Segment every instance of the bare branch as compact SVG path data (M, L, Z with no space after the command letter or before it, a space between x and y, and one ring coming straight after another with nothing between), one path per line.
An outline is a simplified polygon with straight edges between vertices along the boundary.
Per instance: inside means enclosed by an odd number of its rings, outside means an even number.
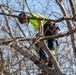
M73 15L75 15L76 13L75 4L74 6L74 1L73 0L69 0L71 8Z
M56 19L54 19L42 18L30 17L31 18L27 17L30 19L41 20L43 20L55 22L60 22L64 20L72 20L74 18L72 17L65 16L59 19L54 20ZM11 14L2 13L0 12L1 15L12 16L10 17L21 18L26 18L24 17L23 17Z
M7 45L12 42L17 40L20 41L28 41L41 40L53 39L60 38L66 36L68 36L76 32L76 28L74 29L69 31L63 34L60 33L60 34L52 36L42 37L30 38L18 37L16 37L16 38L12 40L8 40L2 39L0 38L1 39L0 43L2 43L0 45Z

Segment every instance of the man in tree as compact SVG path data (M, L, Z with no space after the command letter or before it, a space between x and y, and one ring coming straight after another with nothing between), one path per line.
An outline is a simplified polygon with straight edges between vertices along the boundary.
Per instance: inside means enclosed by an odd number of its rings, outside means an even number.
M30 22L33 25L34 28L39 31L38 32L36 36L38 36L39 37L42 36L42 33L43 33L43 26L42 25L45 24L47 21L42 21L42 20L34 20L34 19L28 19L32 17L36 17L36 18L44 18L45 17L39 14L33 14L33 15L27 16L27 14L23 12L20 13L19 16L21 16L26 18L18 18L18 21L22 24L24 23L29 23ZM41 48L41 42L39 40L38 43L35 44L35 46L37 49L40 57L40 61L43 63L45 63L41 61L44 60L45 62L47 62L47 57L46 54L43 49ZM38 61L34 63L38 63ZM28 17L30 17L28 18ZM43 22L43 23L42 23Z
M30 22L36 30L38 30L38 35L37 36L41 36L43 33L44 32L44 36L52 36L52 35L55 35L58 29L59 29L58 26L55 26L55 23L53 24L50 21L45 21L45 20L42 21L42 20L34 20L34 19L28 19L32 17L36 17L36 18L44 18L45 17L39 14L35 14L28 16L26 14L22 12L22 13L19 14L19 16L22 16L26 18L20 18L18 19L19 21L22 25L23 23L29 23ZM54 39L51 40L47 40L47 44L49 49L51 50L53 55L55 55L55 49L54 49ZM46 57L46 54L44 52L41 47L39 47L39 44L36 44L36 47L39 48L40 51L39 51L39 54L41 59L45 60ZM51 62L49 61L49 63ZM44 30L43 27L44 27ZM30 17L28 18L28 17ZM44 22L42 23L42 22ZM45 57L43 58L43 57ZM50 66L51 67L51 66Z

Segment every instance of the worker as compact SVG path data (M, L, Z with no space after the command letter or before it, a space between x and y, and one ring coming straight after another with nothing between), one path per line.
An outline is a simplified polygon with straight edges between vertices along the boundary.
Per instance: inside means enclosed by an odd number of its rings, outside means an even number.
M37 20L33 19L29 19L33 17L39 18L43 18L45 17L39 14L35 14L28 16L26 13L22 12L19 14L19 16L24 17L26 18L18 18L18 20L21 24L28 23L30 22L33 27L37 30L38 30L38 32L36 36L41 36L43 32L43 26L41 26L47 22L48 21ZM41 47L41 42L39 42L35 44L35 47L39 48L38 49L39 54L40 58L39 60L42 61L43 59L46 63L47 62L47 58L46 54L42 48ZM36 61L35 63L37 63ZM42 22L43 22L43 23L42 24ZM39 44L40 44L40 45L39 46Z
M43 20L43 23L42 23L42 20L34 20L34 19L29 19L33 17L36 17L36 18L44 18L45 17L39 14L33 14L33 15L27 16L27 14L23 12L22 12L18 15L26 18L18 18L19 21L22 25L23 23L29 23L30 22L36 30L39 30L39 32L38 35L42 34L43 31L44 31L44 36L52 36L52 35L56 35L57 31L60 28L58 26L55 26L55 23L53 24L50 21L45 21ZM55 55L54 42L55 39L52 39L50 40L49 39L47 40L47 45L48 45L48 47L51 51L53 55ZM46 54L44 52L41 47L39 48L40 51L39 51L40 58L44 59L46 57ZM48 64L51 67L50 64ZM58 42L56 41L56 43ZM28 18L28 17L30 17ZM42 30L44 30L42 31ZM58 45L58 44L57 44ZM43 57L44 57L44 58ZM50 59L49 59L50 60ZM50 62L50 61L49 61Z

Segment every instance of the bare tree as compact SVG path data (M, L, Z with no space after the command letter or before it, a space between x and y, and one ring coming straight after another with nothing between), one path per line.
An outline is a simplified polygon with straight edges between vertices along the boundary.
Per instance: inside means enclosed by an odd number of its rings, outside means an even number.
M44 70L46 74L43 75L75 75L76 65L76 58L75 60L76 54L76 18L76 1L74 0L41 0L43 1L35 0L15 0L17 1L11 0L1 0L0 5L0 64L0 75L2 74L7 75L30 75L35 74L35 75L39 74L41 70ZM25 25L27 24L21 24L18 22L18 18L24 18L26 17L21 17L17 15L21 12L25 12L28 14L38 13L43 15L47 18L31 18L29 19L44 20L54 22L58 24L61 30L58 34L54 36L42 37L35 37L36 31L32 26L31 24ZM38 41L41 41L43 45L42 46L45 51L49 57L50 58L52 59L55 67L54 69L50 68L44 64L37 64L34 62L40 59L38 58L40 58L36 49L33 42L34 40L37 44ZM54 39L57 38L59 43L59 47L57 51L58 59L57 61L54 55L53 57L53 55L47 47L47 46L44 41L45 40L50 39Z

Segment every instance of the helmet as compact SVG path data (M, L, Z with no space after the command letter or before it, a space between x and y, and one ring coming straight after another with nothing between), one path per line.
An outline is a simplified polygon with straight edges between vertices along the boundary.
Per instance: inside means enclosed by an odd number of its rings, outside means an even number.
M27 15L25 12L24 12L22 12L17 16L25 17L26 19ZM23 21L23 18L18 18L18 20L21 24L25 23Z

